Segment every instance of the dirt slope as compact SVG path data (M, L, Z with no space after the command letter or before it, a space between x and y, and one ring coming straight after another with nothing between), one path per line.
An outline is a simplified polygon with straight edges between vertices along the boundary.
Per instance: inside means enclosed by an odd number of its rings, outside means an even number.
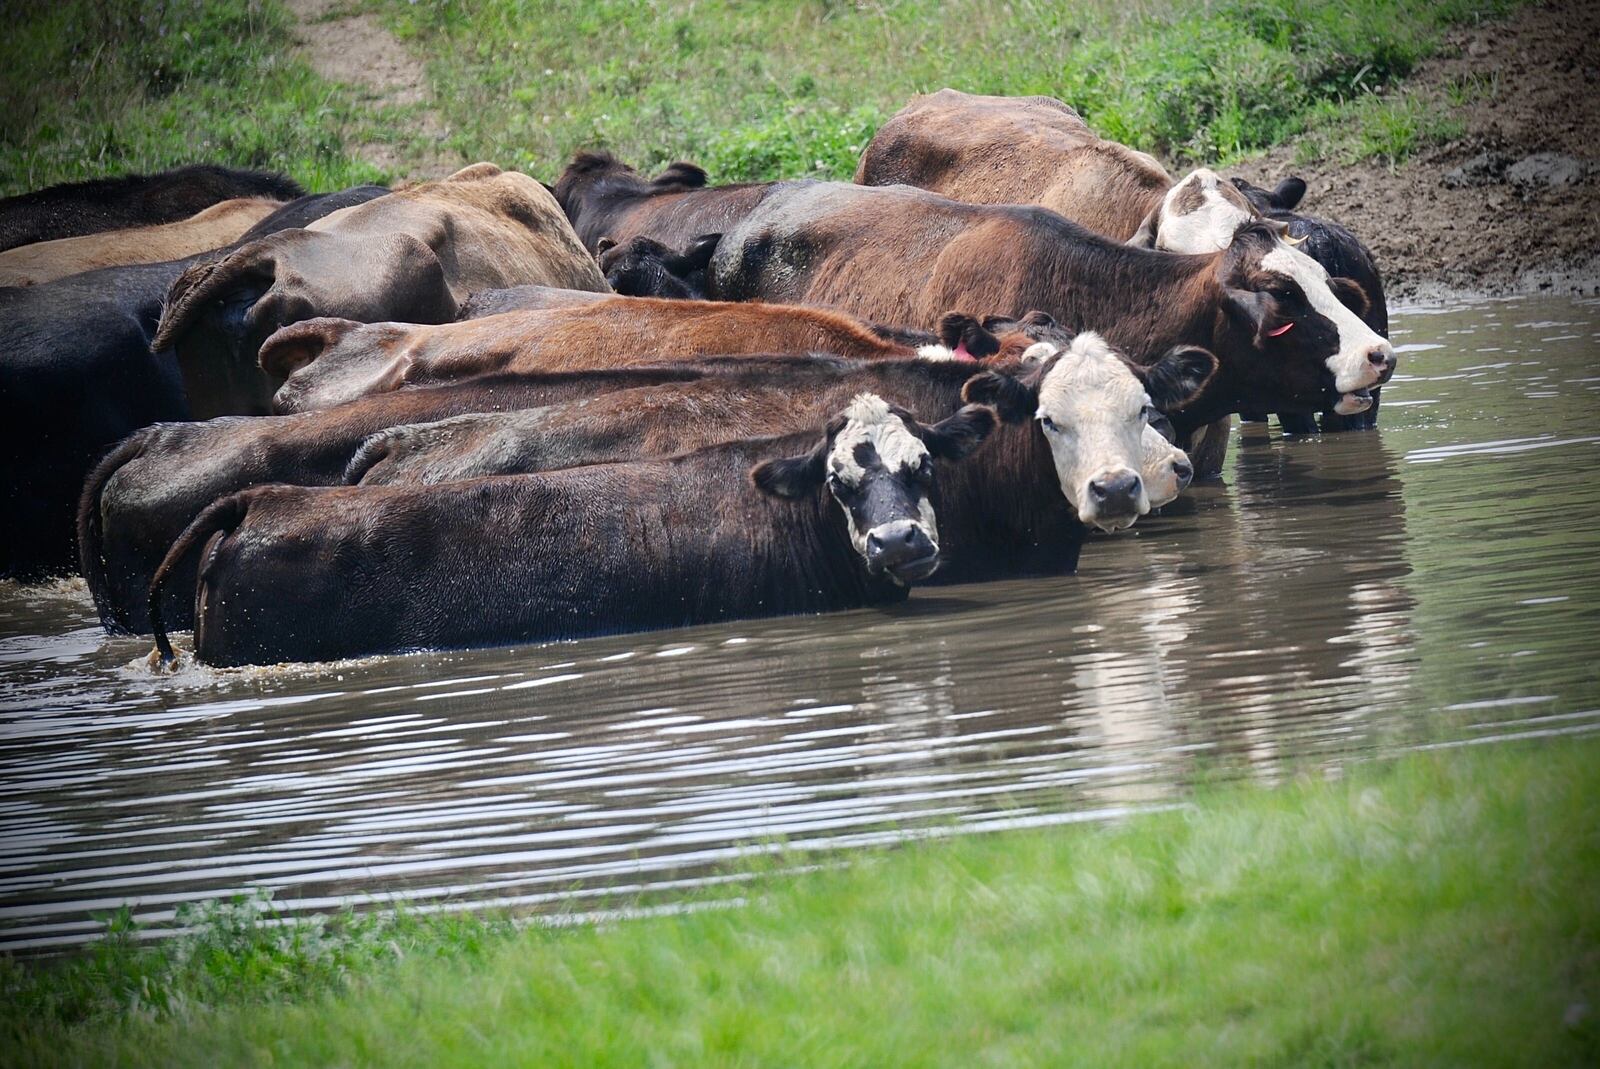
M1558 0L1522 10L1509 19L1455 32L1445 53L1421 66L1404 89L1431 100L1460 119L1466 130L1460 139L1416 155L1393 173L1382 164L1295 164L1295 145L1284 145L1232 172L1268 186L1284 174L1297 173L1310 183L1303 210L1346 223L1372 247L1392 298L1403 300L1451 291L1497 294L1516 292L1600 293L1600 112L1595 93L1600 81L1600 6L1583 0ZM1476 98L1452 107L1447 86L1473 84Z

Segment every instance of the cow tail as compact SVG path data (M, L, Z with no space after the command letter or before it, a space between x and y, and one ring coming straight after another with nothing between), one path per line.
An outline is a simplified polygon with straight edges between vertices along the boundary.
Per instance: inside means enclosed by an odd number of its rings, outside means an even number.
M389 455L392 443L392 433L386 430L368 436L356 450L347 464L342 477L345 484L354 485L359 484L366 473Z
M151 431L145 430L129 436L107 453L90 472L80 495L76 517L76 528L79 565L103 626L111 634L127 633L128 629L109 600L104 558L101 496L112 475L127 463L144 453Z
M158 654L164 667L170 667L177 658L167 634L161 607L161 594L168 576L191 551L215 533L232 531L242 522L248 509L250 497L247 491L219 499L202 510L174 542L151 578L148 599L148 612Z

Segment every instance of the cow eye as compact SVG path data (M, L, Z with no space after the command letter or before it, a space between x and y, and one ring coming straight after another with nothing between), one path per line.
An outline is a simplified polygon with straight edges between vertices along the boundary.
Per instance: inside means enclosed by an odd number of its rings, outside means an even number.
M931 457L925 456L922 459L918 467L917 476L921 481L926 482L931 480L934 476L934 469Z
M1141 409L1140 414L1140 418L1143 423L1147 425L1151 423L1159 414L1153 405L1145 404Z
M1046 431L1055 432L1059 430L1058 426L1050 416L1043 414L1040 418L1040 422L1042 426Z

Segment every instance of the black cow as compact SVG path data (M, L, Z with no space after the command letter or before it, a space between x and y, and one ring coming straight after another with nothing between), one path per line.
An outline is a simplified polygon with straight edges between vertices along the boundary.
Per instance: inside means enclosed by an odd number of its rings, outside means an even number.
M930 428L872 395L861 395L819 432L730 442L666 460L638 461L415 488L313 488L262 486L224 498L207 508L176 542L151 583L150 614L158 650L168 664L175 657L162 620L162 590L169 574L197 548L205 553L196 593L195 656L214 666L326 659L419 649L506 644L760 616L822 612L898 601L939 563L933 506L935 461L965 457L994 427L993 410L969 405Z
M189 413L176 363L170 352L153 354L149 349L169 286L196 257L181 261L100 269L32 287L0 289L0 508L7 517L0 546L0 575L28 580L67 570L73 561L73 512L85 474L106 448L140 427L156 421L188 419ZM332 211L386 194L382 187L369 186L293 201L255 225L240 243L284 228L299 227Z
M223 200L244 197L265 197L285 201L305 195L302 187L281 174L208 165L190 165L150 175L131 175L63 184L0 200L0 251L32 243L125 228L172 222L188 217Z

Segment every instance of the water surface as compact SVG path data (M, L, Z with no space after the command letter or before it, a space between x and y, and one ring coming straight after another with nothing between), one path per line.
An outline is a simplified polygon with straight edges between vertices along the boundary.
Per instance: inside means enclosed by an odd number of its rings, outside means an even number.
M1419 744L1465 744L1600 730L1600 478L1600 301L1525 299L1398 311L1392 319L1402 362L1376 432L1296 440L1250 427L1235 442L1225 483L1197 488L1129 533L1091 541L1078 576L916 591L905 607L733 624L502 650L378 658L332 665L153 676L140 665L149 640L105 638L79 582L0 592L0 946L58 946L95 935L94 913L128 902L145 921L168 920L176 904L266 887L291 911L401 896L419 907L464 908L486 901L528 910L584 911L612 892L651 902L719 871L751 844L846 848L932 829L944 832L1111 817L1179 800L1199 775L1280 776L1292 768L1333 768Z

